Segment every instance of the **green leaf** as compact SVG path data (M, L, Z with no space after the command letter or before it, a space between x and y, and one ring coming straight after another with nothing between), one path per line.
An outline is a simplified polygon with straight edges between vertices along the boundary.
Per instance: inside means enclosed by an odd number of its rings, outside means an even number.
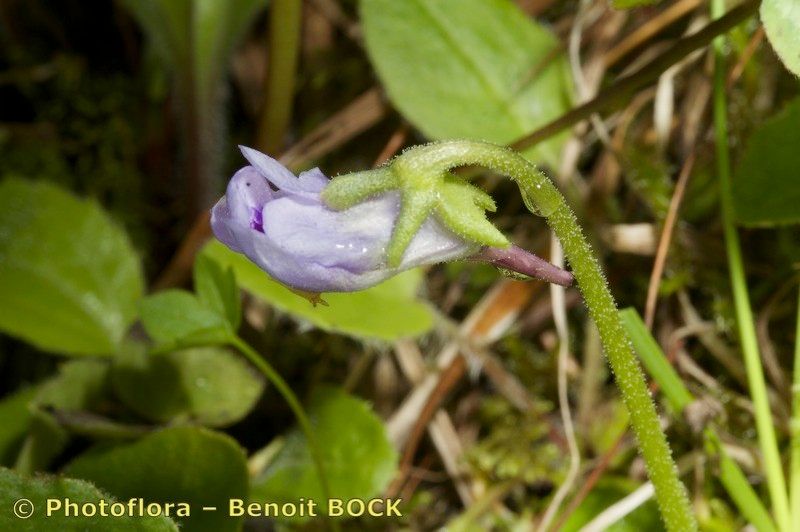
M561 530L565 532L577 532L602 511L634 491L636 484L628 479L622 478L605 477L601 480L564 524ZM664 527L660 519L658 509L655 501L650 499L635 510L606 529L609 532L637 532L645 530L653 532L663 531Z
M142 323L149 336L159 345L186 345L224 343L231 333L230 325L224 317L205 305L194 294L181 290L168 290L145 298L140 302Z
M763 0L760 9L761 18L767 35L772 46L787 68L797 76L800 76L800 3L795 0Z
M167 517L131 517L127 515L113 516L96 515L92 517L65 515L64 505L66 499L80 507L88 503L93 505L99 515L101 500L107 504L106 513L111 513L110 505L117 501L85 481L40 475L33 478L22 476L4 468L0 469L0 530L20 532L35 532L46 530L93 532L139 531L144 532L177 532L178 528L172 520ZM21 499L28 500L32 506L17 506L21 511L32 508L33 512L29 518L21 519L14 515L13 510ZM53 506L57 500L62 502L62 509L52 511L51 516L46 514L49 500Z
M30 427L16 461L15 468L20 471L31 472L45 469L64 449L69 440L69 435L46 409L50 408L63 411L79 411L95 409L109 398L108 373L108 364L103 361L92 359L70 361L62 365L57 375L38 386L36 396L31 402L32 416Z
M186 72L191 68L197 73L196 81L201 90L197 97L202 99L209 91L209 86L219 82L229 56L256 14L268 4L267 0L229 0L225 2L214 0L122 0L123 5L129 10L143 28L151 43L169 71Z
M636 310L632 308L626 308L619 312L622 324L631 339L635 350L650 376L658 383L663 393L670 403L675 412L680 413L692 402L693 398L674 368L669 362L660 347L647 328Z
M710 430L706 430L705 436L708 444L712 451L718 454L720 471L719 480L744 517L760 532L773 532L777 530L768 511L751 485L750 481L741 470L738 465L727 453L717 435Z
M551 32L534 22L509 0L361 0L361 17L369 56L394 105L430 139L467 138L505 144L510 143L557 117L570 108L570 85L566 60L558 50L559 42ZM525 153L533 161L557 166L566 135L562 134L533 148Z
M0 441L0 465L8 465L13 464L31 422L32 413L29 407L38 390L34 387L28 387L6 397L0 402Z
M62 410L78 410L91 409L106 399L109 395L109 389L107 380L109 365L104 362L96 360L78 360L62 364L57 376L45 382L41 387L35 401L37 406L50 407Z
M748 140L741 160L732 183L733 200L737 221L742 224L750 226L768 226L782 224L794 224L800 221L800 151L790 147L800 145L800 97L789 103L784 110L761 125Z
M205 305L224 317L231 325L232 330L237 330L241 323L241 311L240 296L235 277L231 268L223 270L218 263L205 256L201 255L196 258L194 269L194 283L197 296Z
M297 295L273 279L245 257L230 250L218 241L212 241L201 252L218 262L224 267L232 267L240 286L279 309L299 319L307 321L324 330L341 333L360 338L387 340L420 335L430 330L433 324L433 313L429 306L415 299L422 277L419 270L408 271L396 276L377 286L360 292L323 294L328 306L312 306L307 299Z
M352 498L369 499L381 493L393 476L397 466L397 454L389 441L383 424L366 403L335 388L321 388L314 393L308 409L317 440L323 444L322 455L329 484L331 497L346 499ZM322 493L314 465L305 438L299 429L295 429L288 434L284 444L273 460L253 482L250 497L252 501L295 502L302 498L315 500L319 503L322 499ZM326 504L320 504L320 509L324 509Z
M134 443L95 449L79 457L66 467L65 474L88 480L122 500L141 497L148 501L190 503L192 511L189 517L175 517L183 530L220 532L240 530L241 518L227 518L228 499L246 499L248 478L244 452L235 441L223 434L197 427L184 426L162 430L151 434ZM203 511L202 506L216 507L217 511Z
M0 182L0 292L3 296L3 303L0 307L0 330L25 340L44 350L67 354L112 354L136 315L136 304L143 291L143 276L140 262L126 235L93 201L81 200L50 184L11 179Z
M659 0L613 0L613 4L614 8L619 9L629 9L642 6L655 4L661 1Z
M199 97L207 101L214 96L213 85L221 82L229 58L235 46L253 21L256 14L268 4L267 0L228 0L224 2L217 0L194 0L193 5L192 29L195 70ZM175 0L161 0L162 3L168 4Z
M254 406L264 389L264 381L241 357L224 348L216 347L204 347L151 355L140 344L131 344L122 349L112 364L112 382L116 394L124 404L149 421L163 423L178 419L189 419L208 426L223 426L232 424L244 417Z

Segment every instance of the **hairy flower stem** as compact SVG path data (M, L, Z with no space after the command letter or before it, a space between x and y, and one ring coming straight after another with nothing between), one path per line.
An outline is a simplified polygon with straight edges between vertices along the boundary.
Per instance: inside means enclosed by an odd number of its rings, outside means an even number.
M544 216L560 241L591 315L599 330L604 349L630 417L630 422L639 444L663 519L668 530L678 532L698 530L685 487L681 482L665 436L660 427L658 416L642 371L620 319L614 300L608 288L600 267L571 210L558 190L535 166L515 152L492 144L469 141L451 141L413 148L405 152L402 157L419 172L441 172L458 166L477 165L496 171L511 178L517 183L529 209L536 214Z
M292 410L307 441L308 447L316 469L322 494L325 500L330 499L331 494L320 449L313 432L310 420L298 399L286 382L275 369L246 342L237 336L230 338L229 343L243 354L268 380L278 391ZM339 530L338 523L332 519L332 530Z

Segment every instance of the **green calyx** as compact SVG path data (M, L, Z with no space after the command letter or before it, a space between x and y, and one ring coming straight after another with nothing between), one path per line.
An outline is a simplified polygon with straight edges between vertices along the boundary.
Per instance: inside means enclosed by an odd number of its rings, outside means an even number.
M405 251L424 222L432 216L442 225L465 240L480 245L504 248L509 246L511 242L486 218L486 211L495 212L496 206L490 195L449 171L453 167L446 161L429 155L426 145L406 151L386 165L376 169L348 174L334 178L322 193L322 199L330 209L344 210L375 196L395 190L401 194L401 207L387 251L387 262L390 267L398 267Z

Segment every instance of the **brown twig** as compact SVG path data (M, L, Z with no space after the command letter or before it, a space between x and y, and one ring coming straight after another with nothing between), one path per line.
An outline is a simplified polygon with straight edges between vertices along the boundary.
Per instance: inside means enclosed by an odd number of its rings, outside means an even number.
M628 101L632 94L655 80L668 68L696 50L705 47L716 37L726 32L751 16L757 11L760 2L756 0L748 0L729 11L726 15L713 21L697 32L678 41L639 70L614 82L595 98L571 110L531 133L515 141L510 147L519 150L523 150L540 142L583 120L588 119L592 114L621 107Z
M699 6L703 0L679 0L640 26L611 49L605 58L605 68L610 68L631 52L642 47L644 43L648 41L663 30Z
M669 205L667 214L656 252L654 264L649 281L645 306L645 323L648 329L652 328L656 307L658 292L662 277L680 205L684 196L685 190L695 162L695 154L691 153L686 160L683 165Z

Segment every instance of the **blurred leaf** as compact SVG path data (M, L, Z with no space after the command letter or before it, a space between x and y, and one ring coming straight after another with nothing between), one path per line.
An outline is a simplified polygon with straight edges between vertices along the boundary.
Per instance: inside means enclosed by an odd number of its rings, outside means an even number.
M651 378L659 384L661 391L668 400L675 412L680 414L694 399L658 344L649 331L637 311L633 308L627 308L619 311L622 324L630 338L635 350Z
M14 393L0 401L0 438L0 465L8 465L13 464L31 422L32 415L29 406L38 391L35 387L28 387Z
M773 532L777 530L768 511L751 485L749 480L733 459L729 456L717 435L709 429L705 431L706 442L713 452L718 455L720 468L719 479L743 516L760 532Z
M71 361L61 365L58 374L38 387L37 393L31 404L33 414L29 430L15 464L17 471L31 472L45 469L64 449L69 440L69 434L53 417L47 410L51 408L64 411L91 410L107 400L109 395L108 376L108 364L98 360L87 359Z
M662 0L612 0L613 6L617 9L628 9L642 6L656 4Z
M204 255L199 255L196 260L194 266L194 283L197 296L204 304L226 318L234 331L238 329L241 323L241 307L240 296L235 277L231 268L223 270L217 262Z
M621 478L603 477L561 528L562 532L576 532L589 522L601 512L631 493L638 487L635 483L627 479ZM652 498L632 512L604 530L611 532L638 532L642 531L657 532L664 530L656 503Z
M760 14L767 35L772 46L787 68L797 76L800 76L800 3L795 0L763 0L760 9Z
M56 499L63 501L67 499L81 506L85 503L95 503L98 508L101 501L111 504L116 501L87 482L60 477L40 476L33 478L24 477L4 468L0 468L0 519L0 530L23 532L36 532L44 530L95 532L137 531L146 532L177 532L178 528L172 520L163 516L157 517L99 516L90 517L66 516L63 511L57 511L48 516L45 512L48 500ZM20 519L11 512L14 505L19 499L28 499L32 504L33 512L29 519Z
M733 200L737 219L739 223L752 226L767 226L779 224L792 224L800 222L800 150L790 148L800 144L800 97L788 104L784 110L767 121L756 130L749 139L732 183Z
M361 0L361 16L367 49L373 64L392 101L407 118L432 139L469 138L506 144L512 142L557 117L570 108L570 84L566 60L559 51L560 43L550 31L535 23L509 0L441 0L434 2L423 0ZM532 148L526 153L533 161L557 166L566 134L562 134Z
M307 410L317 439L322 445L322 457L330 486L330 497L346 499L352 498L369 499L381 493L393 476L397 466L397 453L389 441L383 424L366 403L335 388L321 388L314 393ZM250 498L255 501L295 502L302 498L321 501L322 495L315 468L304 435L296 428L289 433L283 446L269 465L252 483ZM325 505L320 503L320 509L324 510Z
M227 0L223 2L216 0L194 0L191 34L193 38L194 62L200 98L213 98L211 87L224 79L224 73L229 57L258 12L268 4L268 0ZM161 0L162 3L168 4L175 0Z
M149 336L159 345L185 345L223 343L231 336L230 325L223 316L206 306L194 295L182 290L169 290L144 298L140 305L142 323Z
M660 221L666 218L673 190L673 186L670 176L670 171L662 157L641 145L633 145L624 149L624 154L620 158L624 168L624 178L631 188Z
M223 426L232 424L244 417L253 407L264 389L264 380L252 370L243 359L227 349L216 347L196 348L162 354L148 354L142 345L132 344L124 347L112 363L112 381L116 394L124 404L148 420L161 423L180 418L188 418L202 424L212 426Z
M79 360L69 362L61 365L57 376L45 382L41 387L35 401L36 405L56 408L62 410L72 410L91 409L109 396L109 391L107 378L109 366L104 362L96 360Z
M94 449L79 457L66 467L65 474L88 480L122 500L139 497L149 501L189 503L193 510L190 517L175 517L184 530L219 532L240 530L241 518L227 518L228 500L234 498L247 499L247 469L244 452L235 441L223 434L197 427L186 427L168 428L151 434L134 443ZM202 506L215 506L219 510L205 512L201 510Z
M10 179L0 183L0 292L2 299L0 306L0 330L19 337L42 349L64 354L112 354L136 315L136 304L143 291L143 278L140 262L126 235L93 201L81 200L50 184Z
M264 272L245 257L230 250L216 240L206 246L202 253L218 262L224 267L232 267L240 286L269 303L299 319L305 320L322 329L346 334L359 338L373 338L388 340L419 335L428 331L433 326L433 313L427 305L415 299L423 275L417 270L408 271L396 276L377 286L360 292L323 294L323 298L330 306L312 306L307 299L297 295L281 284L273 280Z
M185 74L191 68L197 76L195 82L207 94L209 85L220 83L223 78L222 74L229 56L258 11L267 5L268 0L229 0L222 2L215 0L121 0L123 4L133 15L144 30L153 46L170 71Z
M222 151L219 146L225 145L224 109L226 72L232 52L259 11L267 5L267 0L121 0L142 27L153 48L163 63L163 70L172 76L176 95L180 104L176 107L185 125L180 131L187 158L187 172L197 188L196 192L201 204L211 198L206 197L219 181Z

